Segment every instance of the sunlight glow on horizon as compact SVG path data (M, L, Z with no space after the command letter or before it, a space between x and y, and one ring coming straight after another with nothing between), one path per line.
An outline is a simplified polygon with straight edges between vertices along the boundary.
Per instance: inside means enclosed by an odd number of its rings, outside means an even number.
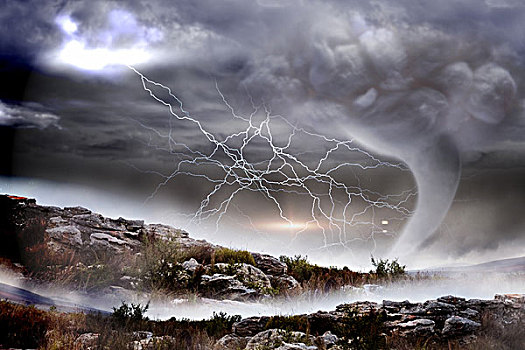
M317 225L311 225L307 222L289 222L283 221L285 222L272 222L257 224L256 226L260 229L270 230L275 231L294 231L299 230L304 231L312 228Z

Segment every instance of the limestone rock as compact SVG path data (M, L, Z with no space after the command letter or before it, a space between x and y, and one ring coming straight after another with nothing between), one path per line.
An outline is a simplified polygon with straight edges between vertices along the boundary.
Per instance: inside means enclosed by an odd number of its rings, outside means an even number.
M316 350L317 346L307 346L306 343L313 344L315 340L314 337L306 335L305 333L293 331L289 332L278 329L270 329L259 333L252 337L248 342L245 349L247 350L252 349L258 349L262 347L267 347L271 349L292 350L292 349L307 350Z
M182 266L184 269L193 273L199 266L203 266L197 262L198 261L193 258L190 258L190 259L182 263Z
M324 345L327 349L329 349L336 345L339 339L336 335L333 334L329 331L327 331L321 336L320 337Z
M169 336L163 336L159 337L150 337L143 339L134 341L131 345L132 345L131 349L136 350L148 350L165 349L172 348L176 345L175 338Z
M253 317L245 318L238 322L234 323L232 327L235 334L242 337L253 336L263 330L270 319L270 317L264 316L259 317L255 316Z
M241 337L234 334L228 334L223 337L216 342L213 349L216 350L233 350L244 349L248 343L249 337Z
M281 292L288 291L292 292L296 291L300 291L302 288L298 281L293 277L289 275L283 275L279 276L270 276L270 280L273 287L278 288Z
M75 247L79 247L83 244L80 230L76 226L70 225L66 225L47 229L46 232L49 237L54 240L69 246Z
M84 333L77 337L75 341L75 346L79 348L79 349L86 350L96 349L97 347L98 340L99 336L99 334L95 333Z
M94 247L95 249L108 250L118 253L121 253L126 245L125 241L108 234L100 232L95 232L90 235L90 245Z
M239 281L232 276L229 276L221 274L214 274L213 276L205 275L202 276L200 286L204 295L213 297L234 300L244 300L251 299L257 296L257 292L253 289L247 288Z
M448 337L463 336L472 333L481 327L481 324L473 321L469 319L458 316L452 316L446 320L442 331L442 335Z
M276 258L272 256L265 254L255 253L251 253L254 259L258 268L267 274L276 276L280 276L287 273L287 265Z

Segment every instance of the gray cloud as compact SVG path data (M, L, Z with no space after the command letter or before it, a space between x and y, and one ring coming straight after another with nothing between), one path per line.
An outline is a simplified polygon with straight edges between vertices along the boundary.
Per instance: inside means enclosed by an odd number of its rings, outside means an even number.
M46 111L41 106L35 105L28 105L24 106L10 105L4 103L0 101L0 126L5 126L17 128L35 128L44 129L51 126L58 127L60 118L54 114Z

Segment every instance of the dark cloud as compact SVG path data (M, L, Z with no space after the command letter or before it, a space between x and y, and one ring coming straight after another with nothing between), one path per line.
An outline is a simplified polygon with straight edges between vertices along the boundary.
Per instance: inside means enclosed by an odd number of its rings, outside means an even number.
M31 2L5 2L2 12L0 52L27 65L26 76L3 71L3 87L15 80L24 82L18 93L3 98L21 106L20 100L36 102L59 115L63 130L34 130L20 133L15 144L27 161L46 153L61 172L59 159L69 152L100 164L116 160L135 161L147 158L150 169L169 174L171 160L185 151L181 144L203 152L214 148L193 124L170 118L167 110L144 93L139 78L124 67L117 67L108 53L132 49L150 56L136 65L152 79L169 85L203 126L221 140L241 129L215 89L215 82L236 112L245 115L262 102L275 113L285 116L290 123L333 137L350 139L387 159L404 161L411 169L419 188L419 202L400 242L401 252L420 245L445 220L458 186L462 189L461 170L521 167L524 144L523 85L525 8L520 1L502 0L432 1L285 1L184 1L49 1L39 6ZM53 114L31 114L27 106L0 118L0 125L42 127L53 125ZM298 137L290 148L314 165L326 150L306 137ZM492 249L488 234L471 235L453 251L456 256L472 250ZM380 183L405 184L413 181L409 173L393 171L377 178ZM77 64L78 70L59 54L63 46L73 41L80 46ZM256 161L268 151L262 142L252 142L245 152ZM332 165L350 158L364 164L371 159L358 153L332 156ZM284 144L290 131L284 124L275 127L275 142ZM501 212L490 217L494 225L511 220ZM497 240L515 239L517 230L506 227L509 234L501 233ZM354 182L353 170L344 170L342 177ZM497 202L509 209L521 200ZM101 58L89 50L98 50L108 54ZM505 181L507 175L502 173L494 181ZM499 200L494 192L483 198ZM380 185L382 190L396 191L388 185ZM75 26L59 28L69 20ZM512 177L511 187L520 182ZM176 145L169 135L176 135ZM204 186L198 180L193 186Z
M0 31L1 35L0 46L0 52L2 56L20 57L26 60L32 60L37 59L39 54L42 54L44 50L53 48L60 43L61 39L60 31L55 24L55 18L57 14L63 7L66 2L61 0L44 2L35 0L23 1L14 1L4 0L0 2Z

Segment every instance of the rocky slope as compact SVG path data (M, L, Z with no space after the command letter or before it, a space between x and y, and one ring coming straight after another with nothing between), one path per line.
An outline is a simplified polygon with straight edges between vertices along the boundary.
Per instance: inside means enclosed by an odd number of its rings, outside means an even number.
M291 316L262 316L242 319L238 316L216 315L209 320L195 321L171 319L164 321L151 321L138 314L128 306L108 316L97 314L67 314L21 306L0 301L0 348L79 349L136 349L249 350L302 350L383 349L502 349L515 350L525 348L525 336L523 332L525 312L525 295L499 295L493 300L467 300L452 296L447 296L421 303L385 301L381 303L361 302L340 305L333 311Z
M504 333L504 330L517 332L515 340L525 348L525 336L521 333L525 322L525 295L497 295L494 300L466 299L453 296L447 296L421 303L386 301L380 304L369 302L359 302L340 305L333 311L282 318L276 323L272 317L251 317L233 324L233 332L218 340L215 346L215 350L256 349L306 349L310 350L325 349L398 348L404 346L408 348L425 343L428 348L449 347L451 343L465 349L469 344L475 347L479 337Z
M264 296L301 290L299 283L287 273L287 265L270 255L237 251L217 246L203 240L195 240L184 231L160 224L146 224L139 220L111 219L81 207L61 208L37 205L34 199L1 195L0 200L0 239L3 243L0 254L4 266L8 265L21 267L29 279L60 283L77 288L125 296L128 291L160 289L175 293L195 292L202 296L221 299L244 300Z

